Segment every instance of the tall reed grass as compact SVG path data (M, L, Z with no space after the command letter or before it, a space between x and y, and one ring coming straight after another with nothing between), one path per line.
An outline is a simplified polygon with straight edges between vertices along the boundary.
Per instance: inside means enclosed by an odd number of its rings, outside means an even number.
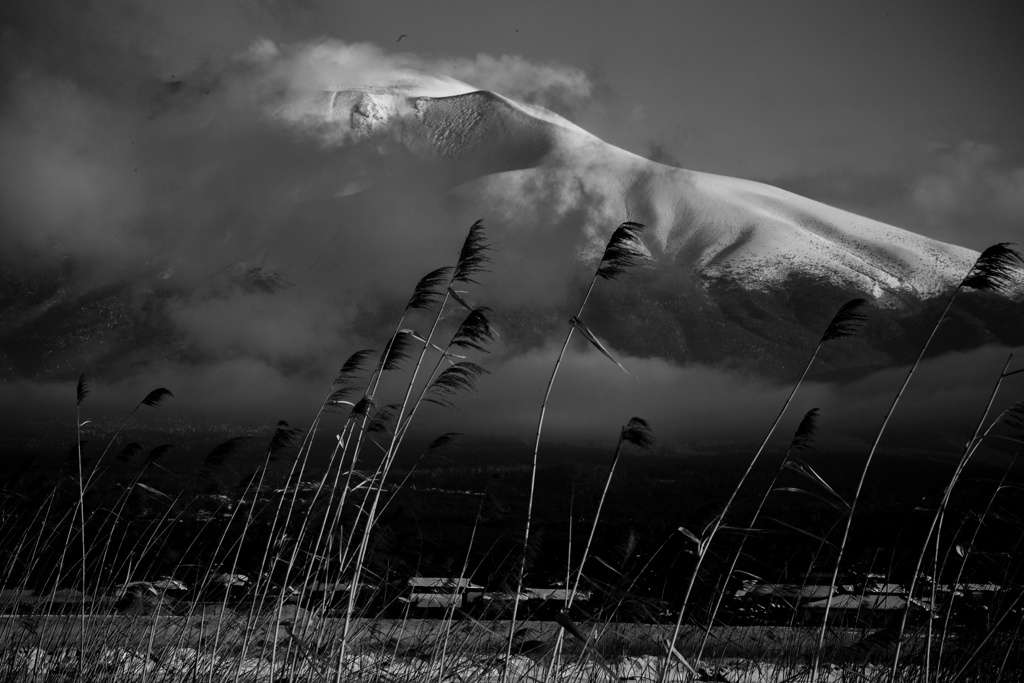
M28 469L16 470L0 492L0 568L11 618L0 620L0 681L376 681L791 680L991 681L1017 679L1024 668L1020 639L1024 521L998 501L1019 502L1020 485L1006 479L978 483L984 494L971 524L950 531L947 520L975 453L999 440L1020 446L1024 412L1019 403L990 420L996 395L1018 371L1003 366L976 427L931 509L928 528L919 539L899 623L829 634L829 599L819 626L799 627L800 604L779 624L741 627L720 622L740 560L764 526L767 501L797 495L838 514L843 537L834 547L829 593L834 595L866 474L891 417L946 315L963 289L1001 289L1024 261L1005 243L985 251L950 297L877 432L851 498L802 458L811 450L819 411L806 412L768 482L751 495L756 467L820 354L831 342L857 335L867 322L862 299L848 302L832 317L776 417L734 486L704 526L674 531L689 543L689 563L664 575L680 577L683 588L669 605L649 595L648 624L626 624L612 616L651 576L671 538L633 562L639 544L632 533L614 567L600 548L609 495L631 468L618 466L626 449L650 449L653 437L645 420L634 416L621 429L591 517L576 537L572 507L562 609L541 623L522 614L545 416L564 356L575 333L625 371L583 319L598 280L614 280L651 258L635 222L616 228L569 323L540 404L526 494L525 524L507 524L517 537L505 576L487 587L500 599L475 612L462 602L462 593L493 549L481 548L481 529L499 486L493 478L471 493L481 496L465 538L457 540L440 612L427 622L415 618L415 599L387 586L388 536L385 516L407 492L417 467L453 443L457 434L438 435L403 471L396 464L425 405L454 409L488 374L479 362L496 338L489 308L472 304L490 259L484 227L479 221L470 227L454 262L420 277L381 352L361 349L343 361L307 430L280 422L270 433L232 438L211 449L191 473L167 463L173 447L120 443L129 422L142 407L158 408L172 393L158 388L133 407L95 450L86 441L89 387L83 374L76 387L75 443L47 486L32 492ZM952 598L940 605L936 588L943 575L959 586L971 561L1004 572L1004 586L990 606L989 625L973 633L959 628ZM992 553L976 547L984 526L994 521L1022 532ZM739 541L723 558L721 576L708 578L707 560L723 530L739 534ZM710 607L703 623L690 607L701 577L715 588L701 597ZM825 547L830 541L802 529L800 520L776 521ZM912 624L912 601L929 606L924 625ZM749 500L754 512L737 525L735 508ZM188 578L190 592L178 597L173 578ZM782 485L782 475L802 477L801 486ZM925 567L931 568L931 584L919 593ZM581 607L583 591L599 597Z

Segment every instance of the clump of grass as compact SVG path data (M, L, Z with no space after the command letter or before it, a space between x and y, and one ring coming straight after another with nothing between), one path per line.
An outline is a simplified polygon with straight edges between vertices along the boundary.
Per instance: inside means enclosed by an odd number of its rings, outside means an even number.
M1002 292L1013 280L1013 273L1024 266L1024 258L1007 243L998 243L983 251L959 284L953 290L895 396L879 428L864 465L847 514L830 585L833 592L837 583L841 564L848 542L854 516L870 466L891 418L914 374L919 366L946 316L961 292L966 289ZM828 624L830 602L826 607L819 633L819 647L812 664L812 682L817 679L820 662L820 651Z
M474 283L488 261L480 223L470 229L455 265L436 269L420 279L379 359L370 349L356 352L342 365L308 431L279 422L264 448L247 437L233 438L212 449L195 471L159 485L151 478L170 448L115 443L137 409L158 406L171 395L165 388L152 391L135 407L91 463L81 413L90 389L82 376L76 388L76 441L57 473L57 484L29 502L9 502L19 492L21 471L4 485L0 541L7 552L4 582L44 574L49 604L6 626L19 629L0 664L0 678L47 680L237 681L259 679L302 681L450 681L518 677L563 676L620 678L625 659L665 652L685 662L693 678L733 680L741 668L701 667L702 654L747 536L758 525L769 494L792 493L811 497L844 513L848 533L854 508L798 455L812 445L817 410L807 412L748 524L731 527L726 516L755 464L751 462L727 501L699 534L683 531L697 547L699 565L719 530L741 531L741 541L721 582L709 624L682 645L659 624L643 632L614 627L605 614L569 614L595 554L596 531L622 452L651 445L647 422L635 417L622 427L578 564L566 565L567 608L555 617L557 637L545 626L518 624L514 600L508 640L501 623L469 617L458 627L454 598L433 631L414 633L408 605L396 625L358 610L360 579L374 576L371 555L380 520L421 460L452 443L455 433L436 438L397 485L389 481L396 456L424 403L451 408L487 374L471 357L487 351L495 336L488 308L471 306L457 284ZM1021 592L1014 586L993 614L991 628L959 642L957 654L942 652L953 609L948 607L935 666L891 662L891 677L952 680L1009 678L1019 646ZM534 448L523 553L518 557L517 593L523 591L539 446L547 401L568 343L575 332L622 368L581 318L597 279L615 279L647 259L638 224L620 225L604 253L558 357L542 404ZM101 594L111 582L155 575L161 557L173 547L181 553L172 573L197 564L196 594L179 603L165 591L149 590L116 620L106 618ZM1013 374L1007 364L938 504L915 568L914 581L933 542L932 573L938 581L943 520L969 459L994 437L996 424L1018 426L1018 404L991 422L988 416L1001 383ZM800 671L799 658L808 652L770 629L760 629L748 644L736 632L719 631L732 649L758 652L764 680L789 680L798 675L817 676L824 648L818 640L813 670ZM851 301L835 315L753 460L759 458L824 344L859 333L863 301ZM997 289L1009 282L1020 258L1005 244L984 253L960 287ZM330 415L345 415L323 474L307 482L314 439L323 437ZM471 560L491 488L489 480L481 496L454 586L473 575ZM314 600L313 583L351 578L341 620L322 619L338 585ZM232 576L245 571L255 577L248 595L240 600L229 591L206 596L222 573ZM396 402L379 392L382 374L411 368L403 399ZM81 614L56 616L57 590L81 587ZM964 552L954 585L959 581L981 525L997 497L1014 489L1005 479L996 486ZM453 301L467 312L446 342L442 341L443 312ZM199 507L209 515L182 547L178 530ZM811 484L778 487L783 471L798 473ZM434 316L427 335L412 329L419 315ZM156 511L137 524L131 514L141 505ZM647 567L627 578L624 564L620 576L632 589ZM301 500L299 488L312 482L318 486L311 496ZM899 646L904 624L884 634ZM844 661L850 679L869 676ZM630 556L637 545L632 532L623 554ZM281 476L281 488L261 497L266 489ZM581 661L567 663L557 658L560 651ZM877 632L863 643L884 640ZM930 623L925 658L931 649Z
M567 620L578 594L586 563L589 558L593 542L610 485L625 445L630 444L640 449L649 449L654 443L654 438L649 425L643 418L633 417L621 429L609 469L582 555L571 583L565 583L572 586L565 603L564 615ZM545 679L548 681L557 663L566 630L564 626L558 633Z
M693 541L696 551L697 559L690 576L678 614L675 628L667 646L669 657L678 639L695 584L709 547L724 523L726 517L746 481L803 383L822 349L828 342L855 336L859 333L866 318L863 310L867 302L860 297L843 304L830 320L797 381L739 481L720 510L699 536L690 531L680 527L680 531ZM662 681L667 675L667 668L662 675Z
M594 346L621 367L580 320L598 279L614 280L631 268L644 263L651 255L640 237L645 226L634 222L623 222L612 234L576 313L570 320L569 329L560 351L556 358L541 404L534 443L526 516L521 555L516 580L515 594L508 633L507 658L512 656L512 643L518 611L519 602L518 597L522 590L529 544L535 491L539 449L547 407L558 371L574 332L579 329Z

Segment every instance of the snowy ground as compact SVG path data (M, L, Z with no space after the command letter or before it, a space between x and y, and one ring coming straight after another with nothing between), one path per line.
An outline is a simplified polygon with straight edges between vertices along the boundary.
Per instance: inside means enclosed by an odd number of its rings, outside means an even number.
M353 624L348 651L339 663L337 645L342 626L339 620L290 619L274 634L273 626L253 629L245 639L228 614L217 632L213 613L191 617L96 617L87 623L84 667L78 653L80 618L54 616L45 620L7 617L0 624L0 681L193 682L312 682L316 681L412 683L422 681L501 681L506 667L505 648L508 622L362 619ZM657 681L666 665L663 643L671 631L670 625L600 624L579 625L586 638L598 641L600 646L586 650L570 639L556 669L549 674L552 646L559 628L554 622L525 622L518 624L517 653L507 661L506 681ZM733 683L777 683L808 680L808 664L816 639L816 629L772 627L722 627L713 631L701 662L697 655L702 634L697 628L684 632L677 645L683 659L672 660L664 681L725 681ZM818 682L886 680L887 671L880 663L851 663L850 658L838 658L821 670ZM825 651L841 653L865 635L852 630L832 632ZM909 669L902 681L915 681L918 672Z
M191 648L181 648L157 662L133 651L113 647L90 660L85 679L93 681L243 681L248 682L267 681L380 681L413 683L423 681L500 681L504 658L452 656L442 663L414 657L396 657L380 653L349 656L345 658L339 671L335 663L304 657L297 661L277 662L272 671L270 659L218 657L203 654ZM684 665L677 661L669 671L665 681L727 681L733 683L773 683L808 680L807 666L791 666L745 659L726 659ZM551 681L658 681L664 659L649 655L623 658L603 666L593 661L563 661L550 677ZM4 656L2 672L4 681L48 681L74 677L79 667L77 651L48 653L37 648L23 648ZM884 680L889 670L878 665L851 667L826 665L818 676L819 683ZM509 661L508 682L546 680L548 661L514 655ZM918 672L909 670L901 680L914 681Z

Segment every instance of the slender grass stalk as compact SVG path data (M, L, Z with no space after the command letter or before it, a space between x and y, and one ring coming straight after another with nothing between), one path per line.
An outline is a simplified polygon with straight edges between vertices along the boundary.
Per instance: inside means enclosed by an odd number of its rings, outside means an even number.
M252 490L253 500L244 517L240 534L235 544L235 551L228 574L231 578L237 574L239 559L252 519L259 493L263 486L268 469L276 453L291 447L301 431L291 427L284 421L279 421L264 455L263 460L254 476L249 477L241 494L239 502L233 509L213 553L213 565L217 564L216 560L238 512L242 509L246 495ZM217 617L217 624L214 635L213 652L217 651L232 586L228 585L225 589ZM208 680L212 683L215 668L211 666Z
M316 431L322 416L329 406L348 404L353 406L343 431L350 434L356 422L362 418L365 423L368 408L373 404L372 398L367 398L364 391L364 399L357 404L353 404L343 399L353 389L352 380L354 375L359 372L373 351L362 350L354 353L344 363L321 406L310 430L310 434ZM258 614L263 608L271 586L272 570L261 592L255 587L260 599L252 601L246 620L245 632L243 636L242 651L233 680L237 683L241 670L241 662L247 650L255 625ZM307 458L311 444L304 442L300 449L300 457L296 458L286 480L285 493L280 500L272 522L270 541L264 549L260 573L266 568L273 539L287 490L287 485L295 479L295 467L299 460L303 461L293 497L293 504L289 508L288 518L289 520L304 468L303 447ZM389 355L392 351L390 343L375 373L378 382L381 370L388 366ZM332 460L340 447L343 456L350 440L339 437L338 442L332 454ZM282 591L278 597L275 613L280 614L286 591ZM344 491L339 511L344 502ZM376 387L371 377L371 386ZM351 466L355 468L354 458Z
M265 548L260 566L260 575L264 574L270 560L271 564L262 592L257 584L254 590L259 594L259 599L252 602L247 620L246 634L243 638L242 651L246 652L257 614L263 609L272 587L273 568L280 556L280 551L274 558L270 558L270 550L272 546L283 547L285 536L296 504L301 483L312 447L314 438L322 417L329 407L341 403L340 397L347 391L350 374L356 371L369 353L361 350L347 360L327 395L321 404L310 428L299 449L298 455L293 461L285 483L285 487L273 518L268 544ZM283 522L280 526L280 538L276 544L274 540L289 487L293 482L292 495ZM287 591L286 584L278 594L275 604L275 614L280 617ZM271 671L276 665L277 630L275 630L272 646L271 659ZM235 681L240 673L236 670ZM340 383L342 389L337 388Z
M82 556L80 584L84 601L87 591L87 581L86 576L87 554L85 508L85 495L100 471L100 465L115 441L139 408L146 406L155 408L160 406L166 398L171 397L172 393L163 387L150 392L128 413L110 439L92 467L87 478L84 473L81 428L90 421L81 420L81 406L90 391L83 372L79 379L76 388L76 441L78 498L74 515L78 517L80 530L79 537ZM72 531L70 525L60 561L57 566L55 586L59 586L63 566ZM85 609L83 604L83 621L85 617Z
M319 545L329 514L348 443L357 420L366 415L356 411L354 405L342 433L348 436L339 436L312 500L309 504L310 508L314 506L325 488L335 462L338 462L335 486L331 488L328 506L321 524L317 541L311 554L314 558L304 575L296 600L297 604L302 604L313 568L316 564L316 550ZM302 518L292 546L291 553L286 563L282 584L284 588L280 594L276 603L276 622L280 622L285 598L301 547L306 539L311 517L307 515ZM350 387L351 383L351 376L362 368L364 361L370 356L368 351L360 351L349 358L344 365L334 386ZM339 396L344 394L348 389L332 392L332 397L327 403L340 403ZM300 642L297 636L290 632L290 644ZM301 472L296 487L301 483Z
M85 654L86 612L84 601L86 594L86 537L84 512L85 508L84 502L85 484L83 476L81 426L82 428L81 406L88 393L88 388L82 374L79 379L76 392L77 396L76 407L76 429L78 480L78 508L80 528L80 541L82 558L81 581L81 590L83 603L81 611L79 657L84 658ZM84 659L80 661L79 672L79 681L81 678Z
M587 562L601 514L614 474L625 444L632 444L642 449L649 449L654 441L649 425L643 418L633 417L621 428L614 453L582 555L571 583L567 572L566 586L571 586L565 604L564 611L568 616L578 594L584 567ZM561 628L558 632L552 653L551 662L545 675L545 683L550 679L559 657L564 639L565 629ZM569 554L571 562L571 545ZM572 536L570 528L570 540Z
M965 289L1000 291L1013 282L1014 272L1024 264L1024 258L1007 243L999 243L988 248L981 253L964 278L950 295L885 415L869 452L852 499L837 557L830 586L834 592L850 532L855 511L872 461L891 418L905 391L945 318L960 292ZM811 683L817 682L823 643L827 627L831 601L825 608L815 653L812 664Z
M385 479L419 406L424 402L432 402L444 406L451 406L451 396L461 391L474 389L478 378L487 371L473 363L466 361L455 364L438 374L442 362L448 358L453 347L485 351L485 344L493 338L484 308L476 308L466 317L447 346L441 350L441 354L416 400L412 402L403 422L399 416L383 461L373 480L379 482L366 498L373 497L367 516L367 525L356 560L356 577L361 573L359 569L365 557L366 534L371 530L373 524L383 511L380 501ZM429 450L435 450L451 441L451 435L444 435L434 442ZM350 591L349 614L354 611L355 594Z
M422 392L418 401L409 404L421 368L449 299L453 296L455 283L476 283L475 278L484 271L490 260L488 254L490 247L485 240L482 222L477 221L470 229L464 241L455 267L449 270L434 271L439 275L426 289L428 301L436 301L439 296L437 292L438 286L447 278L447 287L441 296L436 315L429 331L423 340L420 353L410 377L404 396L396 417L396 427L384 457L380 477L372 494L373 499L368 512L364 529L356 555L352 583L354 587L359 587L370 539L377 516L377 509L386 479L404 434L423 400ZM351 618L355 608L356 590L351 590L345 616L336 669L337 675L336 681L340 682L343 660L351 626ZM442 360L447 356L443 351Z
M171 392L165 388L159 388L151 391L127 414L115 431L113 435L108 441L104 449L93 466L89 477L85 483L85 488L88 489L93 480L100 471L99 466L109 452L117 438L137 411L144 406L156 408L160 407L165 400L173 396ZM85 392L88 393L88 387Z
M994 489L983 512L978 517L970 540L964 547L957 572L951 584L954 590L960 582L968 560L989 512L995 503L996 498L1003 488L1015 463L1021 452L1019 448L1014 457L1010 462L999 483ZM940 677L943 657L953 611L953 599L951 595L945 611L935 666L936 678Z
M1011 604L1006 608L1001 616L992 626L970 656L964 662L954 675L949 678L950 683L956 683L961 680L970 666L986 646L993 636L998 632L1001 625L1009 616L1017 612L1017 607L1024 599L1024 589L1018 588L1017 595Z
M721 510L700 537L690 539L696 541L697 551L697 560L691 573L668 647L666 662L671 661L671 653L678 639L696 580L710 545L720 529L732 505L793 400L823 347L830 341L858 335L866 316L861 312L866 303L864 299L858 298L847 302L838 310L829 323L804 368L800 376L740 479ZM666 667L660 677L663 682L668 671Z
M747 527L752 530L756 527L768 498L775 488L780 477L795 461L791 458L797 453L811 448L817 427L818 408L811 408L801 421L774 476L762 495ZM702 638L696 661L700 662L730 580L742 555L747 536L742 535L728 568L724 574L721 583L721 589L716 594L716 600ZM795 469L806 472L811 469L801 463ZM832 498L838 497L831 488L826 486L826 490L832 494ZM821 478L808 472L808 476L813 480Z
M355 388L353 378L356 373L361 371L373 352L369 349L355 352L344 364L334 385L343 387L335 394L334 403L351 405L352 409L332 451L331 459L320 486L322 490L336 457L338 463L333 480L330 486L326 509L318 531L313 547L318 549L331 519L331 511L334 506L349 445L358 422L362 420L362 430L369 418L367 411L357 410L358 405L344 400L341 398ZM368 396L372 396L379 381L379 373L375 369L363 393L364 399ZM354 457L349 472L349 477L341 494L338 506L339 512L344 505L345 498L355 464ZM304 591L312 572L307 572L303 584ZM382 366L386 361L389 347L381 361ZM327 564L321 563L325 568Z
M1013 356L1012 352L1007 359L992 390L988 401L971 438L968 442L951 478L944 491L929 528L922 542L922 548L918 556L908 589L907 604L901 616L895 650L889 676L889 681L894 681L898 668L906 626L912 604L912 599L917 586L920 572L927 549L934 536L936 558L941 541L941 526L954 488L969 460L981 445L984 438L1006 415L1001 415L985 430L984 426ZM928 636L925 649L924 680L928 681L930 669L930 654L932 630L930 618L928 624ZM933 570L933 584L940 579ZM928 609L935 603L931 602Z
M993 683L999 683L1002 679L1006 669L1009 658L1014 649L1012 643L1019 642L1020 632L1023 625L1024 627L1024 621L1018 621L1011 636L1010 635L1009 641L1011 645L1005 649L1004 655L997 675Z
M625 444L631 444L641 449L649 449L653 444L654 440L649 425L644 419L633 416L621 430L609 470L581 558L577 567L566 607L567 610L572 607L579 589L585 564L589 556L596 531L610 486Z
M171 444L164 444L150 450L141 466L115 502L104 521L112 520L112 527L108 533L104 533L102 524L97 531L97 536L104 539L100 558L98 562L99 571L97 572L94 590L97 596L105 582L101 569L106 565L118 528L122 523L126 508L132 495L139 489L146 491L145 484L142 484L142 479L149 469L175 447ZM122 534L114 554L115 559L123 546L126 534ZM117 574L117 567L112 567L106 581L115 581ZM117 459L121 460L125 452ZM131 444L140 448L139 444Z
M469 579L468 572L470 560L480 522L482 518L490 484L494 479L490 479L486 484L481 494L481 501L476 514L465 556L459 576L444 617L442 632L442 646L439 659L437 683L443 683L444 677L444 664L448 649L452 623L454 618L456 599L459 591L462 587L463 580L468 583L464 591L468 592L468 584Z
M293 461L272 522L271 532L268 538L268 544L264 551L264 558L260 569L267 572L267 579L260 595L260 608L261 610L273 587L273 576L277 561L285 544L289 527L296 505L302 481L312 448L315 435L321 418L328 405L331 393L320 406L318 413L304 439L297 456ZM280 586L275 599L275 617L272 624L273 636L270 642L270 672L275 672L276 668L280 615L289 587L285 584ZM278 525L285 501L288 497L289 486L292 492L283 521ZM268 565L267 560L270 556L271 547L279 548ZM264 651L267 645L265 641ZM275 541L275 530L277 534Z
M439 269L421 279L364 390L362 398L352 406L346 425L338 439L342 457L332 486L331 495L318 535L317 548L326 530L329 518L331 528L341 528L341 518L349 492L352 488L352 481L365 435L371 419L371 411L375 404L375 396L384 371L396 368L405 357L404 340L409 336L402 328L408 311L427 306L431 300L428 293L432 290L431 279L439 273ZM362 357L356 363L357 356L369 357L370 351L365 350L353 355L342 369L342 376L350 375L362 362ZM345 456L352 445L352 455L340 496L335 502ZM348 547L343 538L339 546L339 574L345 571ZM323 605L332 604L336 596L338 581L332 581L329 593L325 592ZM322 634L318 629L317 642L321 639ZM358 590L358 586L350 585L350 590ZM332 504L335 510L332 518L331 511ZM329 560L325 565L325 570L329 569ZM351 385L347 379L344 384Z
M512 651L520 595L525 574L535 491L539 448L547 407L557 374L568 346L576 329L580 328L587 338L607 356L606 351L581 324L580 319L598 280L603 279L613 280L631 268L641 264L651 257L640 237L644 227L641 223L624 222L613 233L591 280L576 315L571 318L568 332L556 360L542 400L534 444L525 526L520 560L517 575L516 589L509 626L506 651L506 665L502 671L500 681L505 683Z

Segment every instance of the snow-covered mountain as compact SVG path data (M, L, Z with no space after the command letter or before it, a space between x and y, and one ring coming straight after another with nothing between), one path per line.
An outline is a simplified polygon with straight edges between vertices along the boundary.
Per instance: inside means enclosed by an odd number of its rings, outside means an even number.
M795 275L813 276L863 293L885 305L900 297L923 299L938 295L961 279L978 253L840 210L765 184L676 168L653 162L602 141L554 113L446 79L408 72L388 83L323 93L275 114L286 120L318 128L326 136L366 136L400 128L403 144L423 159L442 160L462 170L452 191L466 215L486 215L488 220L510 223L529 215L539 187L568 203L585 196L596 202L594 219L604 213L605 223L581 226L592 242L586 247L596 252L619 219L633 219L648 225L647 240L661 262L709 281L726 279L745 288L769 290Z
M82 268L69 257L29 274L0 276L0 372L7 377L71 377L82 371L125 373L144 370L153 360L193 366L245 356L284 375L322 371L347 350L381 343L416 278L447 262L470 224L482 218L495 248L485 291L473 294L494 309L512 351L540 347L565 322L611 232L625 219L643 223L654 266L602 287L588 308L587 321L615 350L634 356L733 365L770 373L785 373L804 358L837 307L857 295L875 302L868 338L849 342L844 358L824 359L838 370L875 368L912 355L950 290L965 276L978 253L837 209L768 185L663 165L612 146L554 113L446 78L408 71L379 80L296 97L261 99L259 117L303 145L316 147L314 182L294 185L288 165L258 169L259 192L240 193L233 179L201 166L195 174L217 190L196 198L200 217L221 232L151 237L142 225L143 244L159 245L96 285L76 275ZM972 293L954 312L935 350L967 348L987 343L1024 344L1023 284L1009 297ZM281 214L268 232L250 228L250 214ZM261 142L245 138L245 151Z

